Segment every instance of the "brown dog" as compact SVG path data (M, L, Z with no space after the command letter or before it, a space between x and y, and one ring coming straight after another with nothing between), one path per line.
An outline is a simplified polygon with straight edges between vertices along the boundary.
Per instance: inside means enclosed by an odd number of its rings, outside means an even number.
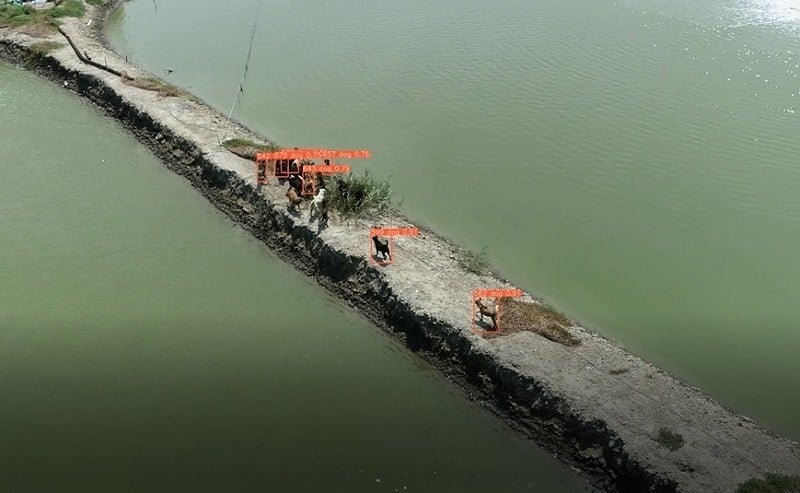
M479 311L480 321L484 321L483 320L484 315L488 317L492 320L493 325L493 329L497 329L497 325L496 316L497 318L498 305L482 298L477 298L475 302Z
M289 200L289 208L296 208L304 200L300 197L299 197L296 191L292 186L287 190L286 195Z

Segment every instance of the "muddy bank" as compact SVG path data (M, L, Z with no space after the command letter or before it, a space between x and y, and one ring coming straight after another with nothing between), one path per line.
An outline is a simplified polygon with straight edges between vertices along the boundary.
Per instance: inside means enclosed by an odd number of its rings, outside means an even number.
M799 474L800 462L793 443L769 433L706 396L593 333L577 326L570 329L582 343L570 348L526 332L485 340L471 333L471 289L509 287L502 279L476 276L459 269L453 245L422 227L419 238L398 238L396 246L397 263L385 269L368 265L368 223L342 224L332 218L329 228L318 233L316 225L286 212L283 189L269 184L259 191L255 184L252 164L229 153L220 146L221 139L236 137L266 140L235 123L228 126L224 115L187 97L169 97L127 85L120 76L82 62L58 33L50 38L64 45L45 56L32 56L29 46L38 40L0 30L0 56L38 72L86 98L128 128L172 170L181 175L229 217L336 296L345 301L406 344L517 429L586 474L594 484L612 491L733 491L736 484L769 471ZM80 51L131 77L149 76L106 48L101 31L108 11L88 9L94 20L90 29L78 20L67 20L63 28ZM677 451L661 446L657 440L661 428L679 434L685 442ZM377 223L393 226L411 225L406 218L385 218Z

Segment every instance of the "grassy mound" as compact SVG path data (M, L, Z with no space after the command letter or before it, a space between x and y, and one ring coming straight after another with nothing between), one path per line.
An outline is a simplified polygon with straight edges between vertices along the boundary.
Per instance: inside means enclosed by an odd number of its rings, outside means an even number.
M243 158L250 160L255 160L257 152L274 152L280 150L278 146L271 144L258 143L247 139L229 139L222 144L227 150Z
M511 298L499 298L501 328L503 333L510 333L522 331L528 331L536 333L553 341L568 346L576 346L581 342L569 332L568 328L571 324L567 317L546 304L524 302Z

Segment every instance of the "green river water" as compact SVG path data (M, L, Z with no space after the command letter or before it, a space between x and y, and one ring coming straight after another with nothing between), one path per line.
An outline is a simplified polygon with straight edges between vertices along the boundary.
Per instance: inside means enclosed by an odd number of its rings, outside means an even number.
M586 486L573 472L513 433L388 337L346 309L237 228L112 121L62 89L15 68L0 63L0 418L0 491L105 491L298 491L385 492L584 491Z
M115 13L109 35L116 50L152 72L186 88L227 114L239 88L254 20L258 20L244 93L233 117L287 146L371 149L373 159L353 164L391 178L409 216L475 250L485 246L493 264L520 287L530 289L586 324L778 432L800 439L798 404L800 397L800 257L800 170L796 105L800 104L800 13L794 0L600 0L393 1L251 0L232 3L213 0L134 0Z

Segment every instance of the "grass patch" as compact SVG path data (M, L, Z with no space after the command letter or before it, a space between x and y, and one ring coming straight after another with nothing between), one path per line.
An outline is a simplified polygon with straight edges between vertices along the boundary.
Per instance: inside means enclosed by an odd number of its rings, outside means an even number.
M13 28L20 27L27 24L35 22L46 23L50 18L44 14L44 12L33 8L32 6L25 6L6 4L0 5L0 27L9 27Z
M378 180L368 170L364 170L360 175L349 174L344 176L340 175L334 178L336 186L328 186L329 199L331 208L337 211L344 220L354 218L365 217L372 214L378 214L389 211L392 207L390 179Z
M156 92L165 97L179 97L196 102L200 102L196 97L185 91L175 86L165 82L155 77L149 76L148 77L128 78L123 78L123 83L131 86L150 91Z
M475 252L465 248L459 248L455 255L458 263L461 268L469 272L479 275L487 274L489 270L489 265L488 258L485 247L479 252Z
M274 144L270 144L258 143L248 139L241 139L237 138L224 141L222 145L231 152L239 156L249 160L255 160L257 152L274 152L280 150L278 146Z
M157 92L163 96L168 97L179 97L183 91L177 87L167 83L155 77L137 77L139 78L125 79L124 83L131 86L150 91Z
M657 437L656 438L656 442L660 444L661 446L673 451L681 448L684 444L683 438L680 434L674 433L669 430L665 428L661 428Z
M758 479L754 478L746 481L738 486L735 493L800 493L800 476L787 476L782 474L766 473L764 479Z
M37 9L30 5L20 5L4 4L0 5L0 28L7 27L19 29L29 35L40 37L49 35L55 32L58 24L58 19L65 17L82 17L85 13L85 7L82 0L66 0L58 6L48 9Z
M536 333L555 342L568 346L576 346L581 342L570 333L568 328L571 324L567 317L550 306L542 303L533 303L525 302L511 298L499 298L501 327L504 334L522 331L528 331Z
M49 12L52 18L71 17L82 17L85 13L85 6L82 0L65 0L57 6L42 12Z

